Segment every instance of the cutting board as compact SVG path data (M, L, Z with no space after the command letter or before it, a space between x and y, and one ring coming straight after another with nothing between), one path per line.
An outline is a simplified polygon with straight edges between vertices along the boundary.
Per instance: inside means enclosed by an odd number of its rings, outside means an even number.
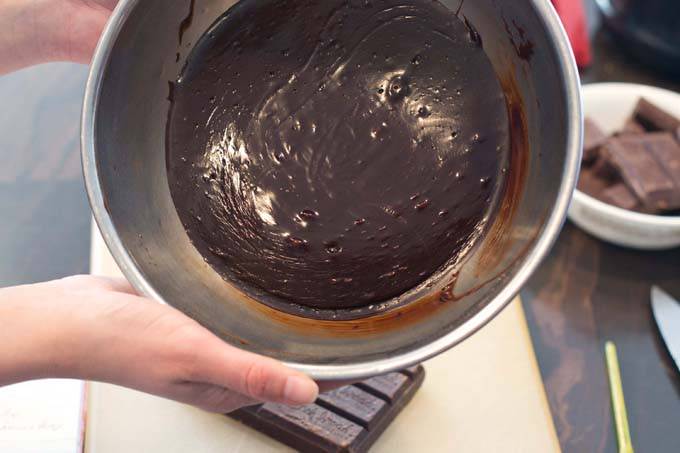
M388 453L417 451L430 453L455 451L461 453L506 452L539 453L560 452L559 446L521 303L518 299L483 329L460 345L424 364L427 374L423 387L370 451ZM85 450L90 453L148 452L179 453L236 453L287 452L291 449L224 416L206 413L194 408L111 385L92 383L90 387ZM120 272L96 228L93 227L91 272L97 275L118 276Z

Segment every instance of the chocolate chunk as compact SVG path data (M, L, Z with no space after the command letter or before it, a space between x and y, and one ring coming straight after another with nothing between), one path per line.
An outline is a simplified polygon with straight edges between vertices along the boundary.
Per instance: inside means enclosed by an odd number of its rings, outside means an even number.
M680 145L671 133L653 133L645 135L645 146L672 180L676 188L674 200L671 203L671 209L680 208Z
M634 116L637 121L650 131L658 131L675 132L680 126L680 118L679 118L660 108L644 98L641 98L635 109Z
M593 169L587 168L581 169L581 174L578 183L578 190L587 194L595 198L600 199L602 192L612 184L609 181L601 178L596 175Z
M630 117L626 122L623 128L620 133L620 135L633 134L642 134L647 132L644 126L635 119L635 117Z
M584 142L584 163L578 185L578 189L609 204L631 210L649 213L658 213L680 209L680 119L643 98L638 103L631 118L628 119L622 131L602 144L595 125L592 120L586 119L586 136ZM598 146L597 151L589 151L588 146Z
M425 373L421 365L401 372L370 379L361 383L341 388L320 396L317 403L299 408L293 408L276 404L269 404L241 409L230 416L279 441L302 452L366 452L374 443L410 400L422 384ZM365 384L372 389L372 393L362 390Z
M600 156L594 163L591 168L594 175L608 183L612 183L620 180L620 175L618 169L604 156Z
M584 134L583 157L584 162L592 162L597 158L600 147L606 142L607 137L597 124L591 118L586 118L584 122Z
M624 182L644 204L645 208L660 210L674 209L674 203L677 198L677 189L672 179L653 155L649 151L645 136L622 136L609 140L601 150L602 156L618 170Z
M618 183L604 190L601 195L601 200L608 204L628 210L640 210L640 202L626 185L622 183Z

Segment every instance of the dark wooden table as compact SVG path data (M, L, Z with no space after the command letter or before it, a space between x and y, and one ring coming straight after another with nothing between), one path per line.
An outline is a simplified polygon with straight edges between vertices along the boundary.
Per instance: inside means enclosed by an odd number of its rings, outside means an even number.
M538 359L561 444L565 452L618 452L610 403L609 390L604 359L604 343L610 339L617 344L633 442L639 452L680 452L680 377L659 337L650 309L650 289L653 284L659 285L680 299L680 249L664 252L638 252L602 243L568 223L550 256L522 292L525 307ZM599 27L597 17L591 7L592 30L594 34L595 65L583 73L583 83L602 81L635 82L665 87L680 92L680 80L656 73L638 64L619 47L614 39Z
M659 340L649 309L649 290L652 283L659 284L680 298L680 250L656 253L635 252L604 244L568 224L550 256L523 292L525 306L558 432L565 452L616 452L603 355L603 342L610 339L618 344L634 443L640 452L680 452L680 380ZM0 78L0 238L0 286L36 282L88 271L89 261L89 210L80 171L78 136L78 119L86 72L82 66L52 64ZM640 68L615 46L615 42L600 32L597 37L598 64L583 76L586 82L601 80L632 81L670 87L680 92L680 82Z
M609 339L617 343L632 436L639 452L680 452L680 378L659 338L650 310L649 293L653 283L680 297L680 250L664 252L637 252L602 243L568 223L551 254L522 292L524 303L534 344L560 440L565 452L618 452L612 417L604 356L604 343Z

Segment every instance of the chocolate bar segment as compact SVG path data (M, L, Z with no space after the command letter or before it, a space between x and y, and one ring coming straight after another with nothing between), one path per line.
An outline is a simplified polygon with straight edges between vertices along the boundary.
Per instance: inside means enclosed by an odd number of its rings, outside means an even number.
M673 204L676 197L676 188L673 181L656 159L648 152L645 141L644 136L622 136L609 140L601 150L601 155L618 170L624 183L631 189L637 198L641 200L645 208L653 210L663 210L674 209Z
M363 383L349 386L321 395L317 403L299 408L293 408L276 404L269 404L241 409L230 416L275 439L302 452L366 452L374 443L422 385L425 373L423 367L419 366L400 373L392 373L385 379L373 378ZM386 396L380 397L359 388L370 381L367 385L377 393ZM394 386L398 381L402 386L396 390Z
M598 157L599 148L606 142L607 137L597 124L592 119L586 118L584 122L584 136L583 159L586 163L594 161Z
M415 378L422 373L422 366L418 365L406 369L401 372L405 374L412 378Z
M361 444L368 434L362 427L318 405L311 405L295 408L278 404L266 404L238 411L230 416L254 428L264 432L274 438L300 451L319 452L335 452L352 451L351 446Z
M346 386L321 395L318 398L317 404L330 410L360 425L365 428L370 429L374 427L375 423L379 418L388 408L387 402L355 386Z
M637 121L650 131L664 131L674 133L680 126L680 118L675 116L655 105L643 97L638 103L635 109L634 116Z
M406 389L405 384L409 379L407 375L400 373L392 373L382 376L378 376L356 384L356 386L366 391L391 403L398 399Z
M618 183L605 189L602 193L600 199L609 204L627 210L640 210L640 202L626 185L622 183Z

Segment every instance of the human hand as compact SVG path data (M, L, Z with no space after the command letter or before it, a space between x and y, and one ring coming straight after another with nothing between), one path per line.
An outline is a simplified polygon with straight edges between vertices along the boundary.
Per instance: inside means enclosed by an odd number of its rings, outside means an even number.
M81 63L89 63L101 33L118 0L0 0L0 74L6 73L36 64L53 61L71 61Z
M274 360L246 352L226 344L203 327L175 309L135 295L133 289L123 280L86 276L80 276L44 283L0 290L0 319L4 320L0 335L0 386L26 380L52 377L85 379L113 383L193 405L212 412L227 413L243 406L269 401L293 405L312 403L318 394L318 386L306 376L288 368Z
M61 6L53 10L54 17L50 20L63 24L56 40L58 44L57 59L89 64L100 36L118 0L55 0Z

